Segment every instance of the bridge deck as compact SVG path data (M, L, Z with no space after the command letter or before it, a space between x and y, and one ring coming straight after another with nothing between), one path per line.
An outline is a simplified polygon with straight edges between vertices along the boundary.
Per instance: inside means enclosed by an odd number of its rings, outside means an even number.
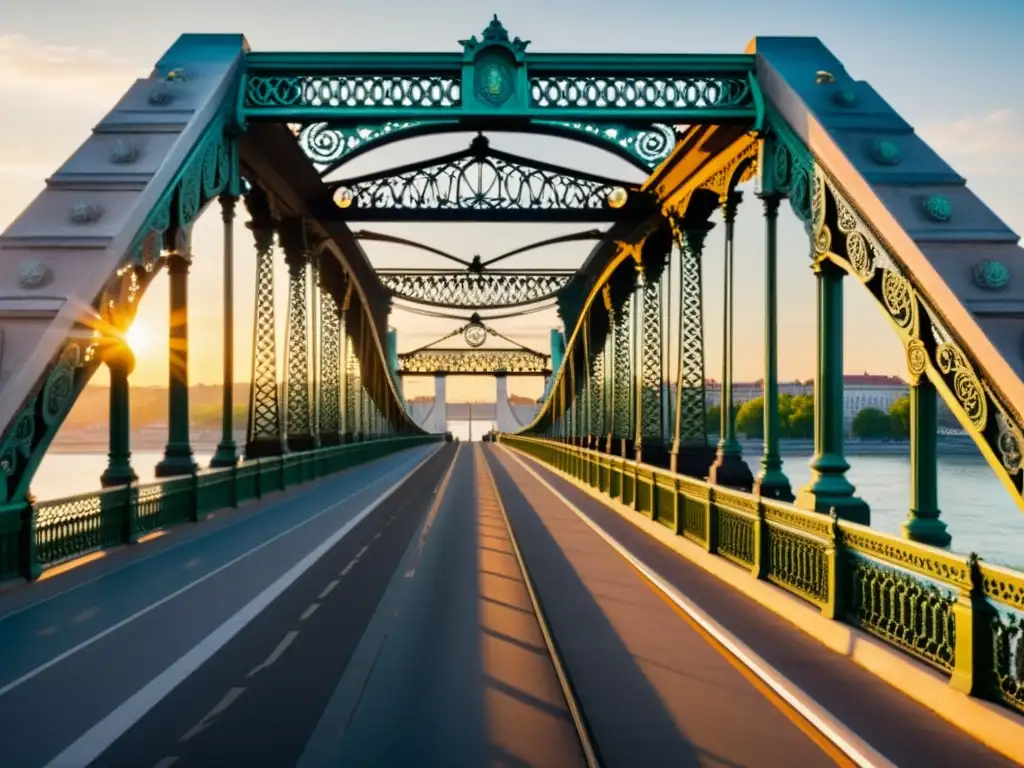
M416 448L139 547L131 547L37 585L0 596L0 764L12 768L43 765L159 766L494 765L585 765L584 753L505 524L507 515L591 738L605 766L684 765L825 765L848 760L652 589L636 571L505 449L495 446L449 446ZM1010 765L926 710L677 557L588 496L532 462L531 469L827 708L862 738L898 765Z

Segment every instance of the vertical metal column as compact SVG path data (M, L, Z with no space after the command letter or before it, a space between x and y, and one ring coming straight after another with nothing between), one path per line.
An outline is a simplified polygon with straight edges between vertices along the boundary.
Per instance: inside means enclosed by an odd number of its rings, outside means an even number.
M304 221L298 218L289 218L281 223L280 233L289 275L289 304L286 329L285 395L286 401L285 429L288 449L294 451L310 450L315 446L311 430L309 358L307 276L309 258Z
M341 378L343 325L341 312L334 297L321 282L319 307L321 316L321 325L319 381L319 435L321 445L334 445L339 444L343 430L341 415Z
M126 343L119 340L103 351L103 358L108 367L110 378L109 405L109 441L108 464L100 479L102 487L123 486L139 479L131 466L130 433L130 399L129 376L135 364L134 355Z
M234 440L233 399L234 358L233 305L234 284L233 279L233 228L237 198L231 195L222 195L220 199L223 228L223 356L222 435L211 462L211 467L225 467L234 466L238 461L237 448Z

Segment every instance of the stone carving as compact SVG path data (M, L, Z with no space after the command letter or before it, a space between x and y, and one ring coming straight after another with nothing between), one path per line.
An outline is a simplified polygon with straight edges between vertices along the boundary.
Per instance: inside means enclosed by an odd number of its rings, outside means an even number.
M138 158L138 149L131 141L123 139L118 139L111 154L111 162L118 164L133 164Z
M1010 274L1008 268L1002 262L995 260L982 260L975 265L973 272L974 281L977 286L985 290L997 291L1007 288L1010 282Z
M944 223L950 220L952 212L952 204L945 196L939 195L931 195L923 200L922 205L927 216L935 222Z
M871 150L871 154L876 163L883 165L896 165L901 161L900 152L898 147L893 141L885 139L877 139L872 142Z
M157 106L165 106L169 104L173 101L173 94L163 86L149 94L148 101L150 105Z
M52 277L50 269L40 259L31 259L22 262L19 266L18 273L18 282L21 287L27 289L34 289L42 287L49 283Z
M97 222L102 216L103 212L102 207L95 203L78 202L72 207L70 217L72 222L79 224L87 224Z

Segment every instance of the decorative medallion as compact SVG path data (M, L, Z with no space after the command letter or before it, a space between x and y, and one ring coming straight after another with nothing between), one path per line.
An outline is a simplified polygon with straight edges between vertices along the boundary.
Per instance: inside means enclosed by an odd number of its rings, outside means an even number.
M338 208L345 209L352 205L354 198L353 192L348 187L338 187L333 196L333 201Z
M99 220L102 216L103 210L98 204L94 203L79 202L74 205L71 210L70 217L72 222L78 224L84 224L93 223Z
M973 270L973 278L976 285L983 290L997 291L1007 288L1010 282L1010 274L1008 268L1001 261L985 259L977 263Z
M875 139L872 143L871 150L871 154L876 163L889 166L896 165L901 161L900 152L898 147L893 141L885 139Z
M922 205L926 215L935 222L944 223L950 221L952 210L952 204L945 196L939 195L932 195L923 200Z
M616 187L611 190L608 196L608 203L611 208L616 209L622 208L626 203L628 199L628 194L627 190L621 187Z
M925 373L928 358L926 348L921 340L915 338L910 340L907 346L907 362L908 370L913 378L915 383L920 376Z
M165 87L161 87L149 94L148 103L153 106L168 106L173 100L173 94Z
M507 101L513 93L512 68L504 59L497 56L484 56L478 61L476 69L477 93L481 99L495 106L499 106Z
M138 158L138 151L134 144L128 140L122 139L118 139L111 154L111 162L118 164L133 164Z
M51 281L52 274L49 268L40 259L31 259L22 262L19 266L18 275L18 282L21 287L27 289L36 289L44 286Z
M464 332L464 338L467 344L473 348L478 348L484 343L487 337L487 332L485 328L482 324L474 323L467 326Z

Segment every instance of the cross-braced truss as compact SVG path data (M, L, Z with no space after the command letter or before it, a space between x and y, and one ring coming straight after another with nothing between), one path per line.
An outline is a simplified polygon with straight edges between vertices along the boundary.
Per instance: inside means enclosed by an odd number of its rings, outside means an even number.
M398 374L403 375L492 375L499 373L510 375L549 375L548 356L524 349L436 349L425 349L399 355L400 367Z
M475 309L518 306L553 298L569 281L575 273L567 271L489 271L481 273L458 271L377 270L377 274L386 288L397 298L413 302L451 308Z
M652 213L650 198L633 184L532 160L491 148L486 138L478 136L467 150L360 177L333 182L328 185L332 197L315 202L316 213L320 219L410 221L496 221L595 222L638 218Z

